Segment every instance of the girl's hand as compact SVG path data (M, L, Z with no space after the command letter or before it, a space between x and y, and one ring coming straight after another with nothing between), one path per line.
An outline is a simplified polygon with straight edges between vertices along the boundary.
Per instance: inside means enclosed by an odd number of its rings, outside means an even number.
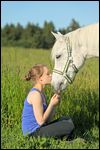
M54 94L51 99L50 102L50 104L53 106L57 106L55 105L59 104L60 100L60 95L56 94Z

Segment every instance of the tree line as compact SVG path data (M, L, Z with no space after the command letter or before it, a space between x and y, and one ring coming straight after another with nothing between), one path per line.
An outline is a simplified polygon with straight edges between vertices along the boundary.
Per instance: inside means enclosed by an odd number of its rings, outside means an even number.
M17 25L11 24L7 24L3 27L1 29L1 46L14 46L18 47L33 48L39 48L48 49L52 47L54 43L54 37L51 33L51 31L56 32L58 31L62 33L63 34L65 34L79 28L80 26L78 22L74 19L72 19L68 27L60 29L56 31L54 24L52 21L50 22L45 21L43 27L39 27L39 25L28 22L28 24L24 28L19 22Z

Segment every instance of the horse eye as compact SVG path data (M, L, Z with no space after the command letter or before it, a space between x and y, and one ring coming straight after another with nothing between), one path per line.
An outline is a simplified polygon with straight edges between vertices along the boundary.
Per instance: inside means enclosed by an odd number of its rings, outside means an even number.
M61 57L61 55L56 55L56 57L57 59Z

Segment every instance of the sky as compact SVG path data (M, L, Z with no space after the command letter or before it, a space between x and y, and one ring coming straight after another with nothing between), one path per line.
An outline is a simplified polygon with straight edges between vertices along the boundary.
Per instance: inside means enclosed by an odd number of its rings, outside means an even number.
M82 26L87 25L98 22L99 20L99 1L1 1L1 25L2 27L6 25L6 24L10 24L12 23L16 25L18 23L19 23L24 27L26 26L28 22L32 23L37 24L41 27L43 27L44 21L48 21L48 22L52 21L53 22L56 29L57 30L62 28L66 28L70 23L73 18Z

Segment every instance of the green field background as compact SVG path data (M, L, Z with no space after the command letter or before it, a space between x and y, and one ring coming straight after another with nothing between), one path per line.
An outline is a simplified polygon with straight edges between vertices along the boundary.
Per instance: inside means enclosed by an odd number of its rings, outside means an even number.
M52 72L53 66L54 65L51 59L51 50L35 49L30 49L18 48L8 47L4 48L4 46L1 50L1 108L1 148L4 149L23 149L21 148L28 149L58 149L81 149L79 148L88 149L92 149L99 148L99 58L93 58L87 59L84 65L80 70L77 75L73 83L67 89L62 92L61 97L61 101L60 105L56 109L56 114L55 119L63 115L70 116L75 124L75 139L72 141L60 140L56 140L52 138L43 138L37 137L39 138L28 139L28 137L23 137L21 127L21 118L24 101L29 91L32 86L31 82L24 81L24 76L34 64L41 63L46 64ZM45 91L48 104L51 97L54 93L53 88L49 85L45 87Z

